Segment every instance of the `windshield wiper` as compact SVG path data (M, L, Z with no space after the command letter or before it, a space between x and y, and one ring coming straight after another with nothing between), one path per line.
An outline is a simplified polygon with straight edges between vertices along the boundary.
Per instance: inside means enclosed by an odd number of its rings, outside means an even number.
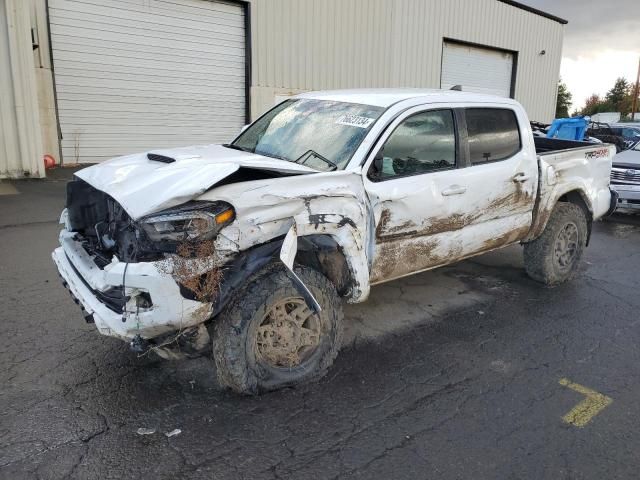
M227 148L241 151L245 152L252 153L268 157L286 161L291 161L286 158L272 154L263 152L257 152L254 150L247 148L245 148L235 144L222 144L222 146Z
M303 164L307 161L312 158L316 158L328 164L330 168L329 171L334 171L338 169L338 166L334 163L326 158L315 151L310 149L299 157L293 162Z
M227 148L241 151L251 153L255 153L250 149L249 149L242 147L238 145L232 144L222 144L223 147Z
M256 153L256 154L280 160L290 162L290 160L284 157L269 153L263 152L253 152Z

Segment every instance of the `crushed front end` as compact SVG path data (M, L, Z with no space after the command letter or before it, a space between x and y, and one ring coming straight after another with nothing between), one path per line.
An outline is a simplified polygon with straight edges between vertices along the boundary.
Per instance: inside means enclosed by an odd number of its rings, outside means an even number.
M158 343L176 333L192 335L194 331L202 331L201 324L209 318L211 303L177 281L171 269L171 260L187 230L204 214L196 213L193 205L156 214L151 218L134 221L120 204L108 195L94 188L83 180L77 179L67 185L67 206L61 217L64 227L59 236L60 246L52 254L63 283L82 310L87 322L94 322L100 333L129 341L139 351Z

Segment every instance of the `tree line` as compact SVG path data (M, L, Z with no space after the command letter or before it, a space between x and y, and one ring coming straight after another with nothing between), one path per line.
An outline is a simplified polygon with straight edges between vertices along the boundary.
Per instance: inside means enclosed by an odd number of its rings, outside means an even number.
M586 101L584 107L580 110L574 110L572 116L581 115L589 116L603 112L621 112L621 119L630 118L631 114L635 84L628 81L624 77L619 77L615 82L612 88L608 91L604 97L594 93ZM556 110L556 118L564 118L569 116L569 109L572 104L572 95L564 82L560 79L558 86L558 90ZM637 111L640 107L640 100L636 107L636 117L638 117Z

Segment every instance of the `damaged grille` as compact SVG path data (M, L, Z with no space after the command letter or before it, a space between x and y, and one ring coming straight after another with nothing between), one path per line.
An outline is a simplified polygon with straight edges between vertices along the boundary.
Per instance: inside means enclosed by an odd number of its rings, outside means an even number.
M114 255L120 260L126 262L149 261L159 258L158 253L142 251L139 247L139 233L133 221L122 207L115 200L105 193L96 189L87 183L79 179L75 179L67 184L67 200L66 205L70 230L78 234L78 239L100 269L110 263Z

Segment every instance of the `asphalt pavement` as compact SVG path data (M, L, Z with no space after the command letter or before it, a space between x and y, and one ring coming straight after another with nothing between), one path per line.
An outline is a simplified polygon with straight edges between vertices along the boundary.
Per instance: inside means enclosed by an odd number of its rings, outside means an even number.
M99 335L93 326L85 324L79 310L60 283L49 253L57 246L57 219L64 203L64 184L69 171L56 172L49 181L0 182L0 339L0 478L7 479L330 479L636 479L640 470L640 315L640 216L622 215L597 223L578 278L568 284L548 289L525 277L519 246L373 288L367 304L346 306L346 344L329 374L318 383L251 398L238 396L218 387L212 360L205 358L176 362L134 355L123 342ZM139 435L140 428L154 433Z

